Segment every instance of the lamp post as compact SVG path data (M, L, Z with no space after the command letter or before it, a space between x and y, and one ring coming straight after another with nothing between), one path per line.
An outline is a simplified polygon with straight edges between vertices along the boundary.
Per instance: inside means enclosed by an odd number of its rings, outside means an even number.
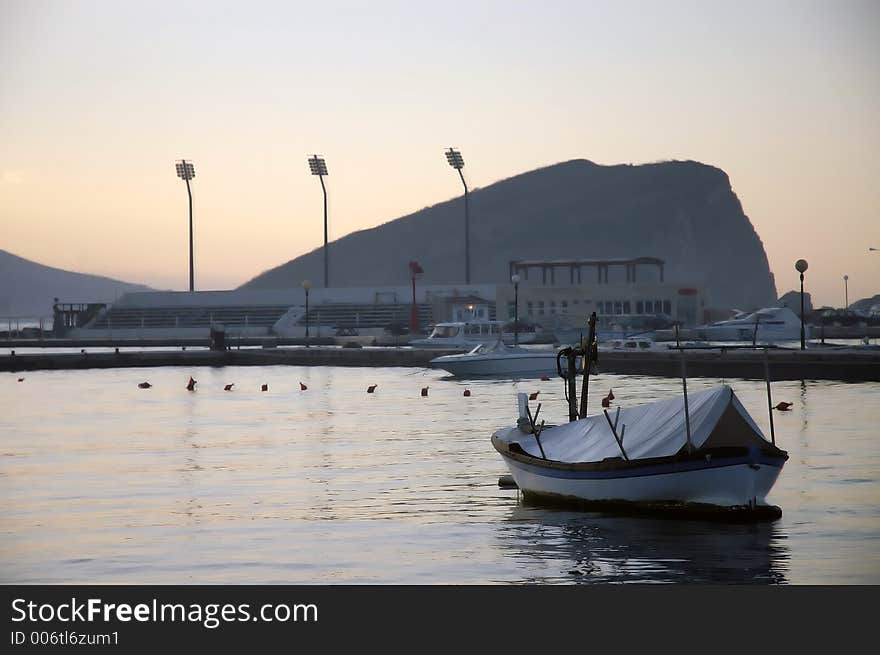
M801 350L805 350L805 338L804 315L805 310L804 307L804 292L803 288L804 276L804 272L808 269L808 265L807 261L803 259L799 259L795 264L795 269L800 273L800 280L801 320L800 338L801 342Z
M845 285L845 310L848 309L849 304L848 303L848 275L844 275L843 278Z
M189 291L194 292L193 233L192 195L191 193L190 182L195 176L193 163L185 160L178 160L175 165L177 176L185 181L189 200Z
M306 323L306 348L310 347L309 340L309 291L313 283L309 280L304 280L301 284L305 292L305 301Z
M465 214L465 283L470 285L470 267L469 244L469 212L468 189L467 185L463 176L462 169L464 165L463 159L459 151L451 147L446 152L446 157L450 166L457 170L464 188Z
M313 155L308 161L312 175L317 175L320 180L323 194L324 226L324 241L323 254L324 276L324 287L327 288L328 284L328 230L327 207L327 194L325 185L323 179L328 173L327 167L324 159L317 155Z
M518 333L519 329L518 322L518 285L520 281L520 277L517 273L511 276L511 281L514 285L515 297L515 304L514 327L514 345L518 347Z

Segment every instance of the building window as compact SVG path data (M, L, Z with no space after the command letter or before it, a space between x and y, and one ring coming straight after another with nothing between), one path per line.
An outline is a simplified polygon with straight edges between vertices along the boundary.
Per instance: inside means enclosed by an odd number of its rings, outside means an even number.
M511 301L510 300L507 304L508 312L508 318L510 319L514 319L515 317L515 310L516 312L515 302Z
M643 314L644 312L644 302L642 301L636 301L636 313L639 314Z
M561 310L560 310L562 314L566 314L568 310L568 301L566 300L562 300L561 303ZM576 300L573 302L577 302Z
M624 301L623 304L623 314L627 314L627 315L631 313L631 305L630 301Z
M614 314L619 316L622 312L622 305L621 301L615 301L614 304Z
M533 302L528 300L527 305L527 311L529 316L530 316L534 315Z
M549 313L552 314L556 314L556 303L554 300L550 300L552 301L549 301Z
M663 300L663 313L671 316L671 301L667 300Z
M544 315L544 309L545 305L544 301L538 301L538 315Z

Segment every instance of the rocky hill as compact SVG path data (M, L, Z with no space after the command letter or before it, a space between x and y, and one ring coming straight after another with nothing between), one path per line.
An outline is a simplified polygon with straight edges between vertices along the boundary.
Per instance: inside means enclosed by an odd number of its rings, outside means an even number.
M777 297L765 250L722 170L690 160L640 165L601 166L586 160L572 160L511 177L470 193L471 239L471 282L502 283L508 279L508 262L517 259L604 258L655 256L666 260L667 280L703 284L709 289L712 306L747 309L771 305ZM347 235L330 244L330 277L332 286L405 284L408 280L408 261L417 259L423 267L425 284L463 281L463 199L459 197L372 228ZM322 277L322 256L320 248L265 272L242 286L246 288L281 288L297 286L306 278L319 284Z
M0 317L52 317L53 298L59 298L61 302L111 302L127 291L151 291L149 287L120 281L106 277L77 273L50 267L17 256L0 249Z

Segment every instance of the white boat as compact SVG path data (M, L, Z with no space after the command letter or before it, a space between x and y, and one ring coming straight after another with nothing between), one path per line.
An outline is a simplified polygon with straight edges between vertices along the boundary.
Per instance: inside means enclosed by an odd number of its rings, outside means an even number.
M471 350L474 346L484 343L495 343L501 336L505 343L513 343L515 339L514 333L505 329L506 324L502 321L466 321L464 322L449 322L437 323L428 337L424 339L418 339L410 341L410 345L417 348L430 348L456 350ZM528 343L534 340L535 336L534 331L521 331L518 336L519 343Z
M599 507L620 505L739 509L757 512L779 509L767 505L766 498L789 455L768 441L728 385L721 386L689 395L687 420L683 397L622 409L612 422L609 415L596 415L542 430L532 427L527 419L519 421L519 425L496 431L491 442L503 458L515 482L526 496L574 501Z
M493 345L479 344L467 353L437 357L429 362L431 368L442 369L456 376L530 376L555 375L557 371L556 361L557 355L556 350L529 350L519 347L506 345L500 340Z
M606 409L600 415L588 416L586 403L591 364L597 356L595 312L590 318L586 342L560 350L557 356L566 358L568 366L558 368L566 386L569 422L555 427L536 422L541 406L532 415L526 394L518 394L519 416L516 426L495 431L491 440L524 496L576 502L597 508L610 507L643 508L696 512L730 510L737 516L744 512L751 518L778 517L782 512L765 500L789 455L776 446L772 418L769 373L767 379L768 409L770 413L771 438L769 442L727 384L688 396L685 376L683 380L683 396L617 410L613 420ZM577 396L577 362L582 360L583 382L580 405ZM609 407L612 396L602 400L603 407Z
M762 342L792 341L800 339L801 320L796 314L786 307L774 307L761 309L749 314L739 313L730 319L697 327L696 331L700 338L710 341L750 341L754 340ZM804 325L806 339L810 336L809 326Z
M634 336L618 339L614 339L607 341L599 341L598 348L601 351L640 351L663 350L669 350L662 344L655 343L652 338L643 336Z

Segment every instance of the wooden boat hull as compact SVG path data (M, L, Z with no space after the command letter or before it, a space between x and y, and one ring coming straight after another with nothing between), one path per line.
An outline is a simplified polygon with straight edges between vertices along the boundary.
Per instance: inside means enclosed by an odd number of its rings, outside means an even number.
M493 437L493 444L502 456L518 487L528 496L611 504L617 503L666 504L673 505L690 504L723 508L739 507L752 508L767 506L766 498L779 475L787 456L783 451L771 454L753 451L721 456L709 453L682 458L668 458L624 465L574 465L542 460L524 453L511 452L506 441Z

